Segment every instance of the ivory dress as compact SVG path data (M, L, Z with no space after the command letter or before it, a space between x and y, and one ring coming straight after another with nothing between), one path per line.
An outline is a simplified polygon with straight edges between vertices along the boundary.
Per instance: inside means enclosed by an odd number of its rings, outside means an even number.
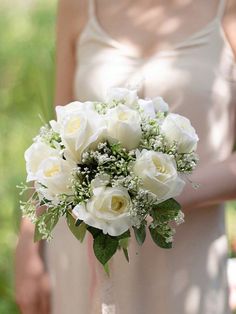
M111 278L107 278L98 262L93 258L90 235L86 236L85 243L80 244L69 231L63 218L54 231L54 238L46 247L47 264L51 275L53 290L52 300L53 314L204 314L229 314L226 271L227 249L227 239L225 234L224 209L222 205L193 210L186 213L185 223L178 227L175 239L175 244L172 250L159 249L148 236L144 245L140 249L135 240L131 241L129 252L130 260L129 265L120 251L111 262ZM233 130L236 100L235 67L233 53L222 29L221 20L224 9L224 0L220 0L218 12L215 18L199 31L179 43L169 50L162 51L145 60L135 57L122 45L110 37L102 28L96 18L93 0L89 2L89 20L80 37L77 44L78 67L75 74L74 87L77 100L103 100L108 86L125 86L140 83L139 95L144 98L160 95L171 105L171 111L180 113L188 117L196 129L200 139L198 151L202 164L220 161L231 155L234 139Z

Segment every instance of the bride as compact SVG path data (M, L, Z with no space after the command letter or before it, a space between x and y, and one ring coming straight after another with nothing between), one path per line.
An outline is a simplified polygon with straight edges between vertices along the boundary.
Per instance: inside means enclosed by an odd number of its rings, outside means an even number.
M82 245L72 236L63 220L56 227L53 240L49 243L32 244L33 226L26 220L22 220L21 229L16 254L16 299L23 314L78 314L158 314L229 314L226 271L227 247L224 219L224 201L236 198L236 154L232 152L235 139L236 114L236 67L234 57L236 50L235 18L236 8L234 1L228 3L226 11L226 0L169 0L122 0L118 1L104 0L59 0L57 35L57 71L55 104L63 105L75 99L82 100L103 100L108 86L138 86L140 96L144 98L160 95L170 104L170 110L188 116L200 137L198 152L200 157L200 166L192 176L193 181L200 184L200 188L194 191L190 183L178 200L182 205L186 216L184 224L180 226L176 235L174 248L167 251L156 247L148 237L141 250L133 240L130 249L130 264L127 263L122 254L117 254L111 262L111 278L105 276L103 270L92 255L91 238L87 235L86 244Z

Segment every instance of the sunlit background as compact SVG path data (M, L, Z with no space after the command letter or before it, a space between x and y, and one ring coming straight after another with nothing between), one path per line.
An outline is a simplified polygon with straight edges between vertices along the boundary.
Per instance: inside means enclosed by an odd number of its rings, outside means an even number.
M0 141L1 145L0 164L0 243L0 313L9 314L19 313L14 302L13 271L14 248L16 244L20 218L18 191L16 185L25 180L25 174L23 154L27 147L31 144L32 138L36 135L43 120L47 121L53 116L54 70L56 0L10 0L0 0ZM236 257L236 202L227 203L226 215L229 241L229 257Z

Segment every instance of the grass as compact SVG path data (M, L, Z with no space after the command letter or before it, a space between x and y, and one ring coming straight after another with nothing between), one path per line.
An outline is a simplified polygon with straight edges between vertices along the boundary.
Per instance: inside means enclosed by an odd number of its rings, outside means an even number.
M0 164L0 209L0 313L9 314L19 313L14 302L13 287L13 254L16 243L20 217L18 192L15 186L25 179L25 175L23 153L30 144L33 136L35 136L41 123L38 114L42 115L46 121L52 116L52 110L54 83L54 33L56 0L25 1L13 0L8 5L9 1L3 1L0 5L0 36L1 40L0 51L0 109L0 141L1 145ZM230 239L236 238L236 203L231 202L227 211L227 220L229 228Z

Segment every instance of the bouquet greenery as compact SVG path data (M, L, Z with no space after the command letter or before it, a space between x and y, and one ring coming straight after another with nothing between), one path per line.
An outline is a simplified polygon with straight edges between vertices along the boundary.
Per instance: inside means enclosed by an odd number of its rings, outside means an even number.
M160 97L152 99L139 99L136 90L130 90L123 88L111 88L107 94L106 102L73 102L65 106L56 106L57 119L42 127L39 134L25 153L27 173L27 182L34 181L33 192L28 201L21 203L21 208L25 217L29 217L35 225L35 241L51 238L53 229L56 225L60 217L65 216L69 227L78 240L83 242L86 232L92 233L94 254L109 273L108 262L118 249L122 249L127 260L129 260L128 250L129 240L133 231L138 244L143 245L148 229L154 242L162 248L171 248L175 231L173 221L177 224L183 222L184 216L180 206L174 198L182 192L187 176L196 166L198 159L196 153L198 137L189 120L181 115L170 113L167 103ZM39 215L36 209L42 206L44 209ZM23 184L22 193L29 188Z

